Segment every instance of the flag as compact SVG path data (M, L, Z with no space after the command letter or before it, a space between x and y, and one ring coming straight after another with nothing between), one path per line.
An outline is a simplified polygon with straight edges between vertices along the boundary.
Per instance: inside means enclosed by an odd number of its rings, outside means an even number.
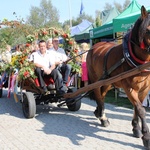
M80 11L80 15L84 13L83 12L84 7L82 1L81 2L81 6Z

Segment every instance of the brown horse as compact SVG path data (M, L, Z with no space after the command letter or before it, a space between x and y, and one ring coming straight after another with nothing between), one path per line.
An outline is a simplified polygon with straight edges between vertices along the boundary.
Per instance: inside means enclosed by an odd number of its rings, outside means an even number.
M131 30L124 38L123 44L119 45L112 42L100 42L94 45L88 53L87 58L87 65L90 84L106 78L112 77L128 70L132 69L132 68L150 61L150 14L146 10L143 5L141 8L141 15L139 19L135 23L135 24ZM150 73L148 70L144 70L143 72L114 83L113 86L119 88L123 88L127 95L134 108L134 114L132 122L133 130L133 135L136 137L142 137L143 143L146 148L150 149L150 136L149 129L146 122L145 109L142 105L142 103L148 92L150 88ZM109 122L104 112L104 99L108 90L110 90L112 85L103 85L102 87L94 89L94 94L97 105L95 112L95 116L100 119L102 126L108 126ZM140 128L139 119L141 119L141 126Z

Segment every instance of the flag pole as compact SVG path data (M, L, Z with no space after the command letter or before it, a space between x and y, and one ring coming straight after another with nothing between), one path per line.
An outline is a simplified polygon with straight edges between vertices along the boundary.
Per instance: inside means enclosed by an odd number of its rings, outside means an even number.
M69 8L69 15L70 23L70 27L72 27L72 22L71 11L71 7L70 0L68 0Z

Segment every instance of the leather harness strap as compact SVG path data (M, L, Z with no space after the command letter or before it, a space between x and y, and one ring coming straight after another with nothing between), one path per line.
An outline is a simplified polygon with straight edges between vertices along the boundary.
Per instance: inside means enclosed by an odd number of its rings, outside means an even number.
M123 58L116 63L108 69L107 70L107 65L108 57L111 51L114 47L117 47L115 46L114 46L108 50L104 57L103 71L103 75L102 75L101 79L105 79L109 77L110 74L122 64L125 60L124 58Z

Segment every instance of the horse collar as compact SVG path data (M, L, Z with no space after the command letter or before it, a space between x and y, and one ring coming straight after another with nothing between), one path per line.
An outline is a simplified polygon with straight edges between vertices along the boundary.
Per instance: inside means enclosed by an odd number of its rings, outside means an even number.
M130 32L126 34L123 40L123 53L126 60L131 67L136 67L143 64L147 63L147 61L140 60L140 59L135 56L132 50L131 41L130 43L131 39L131 36L132 32Z

